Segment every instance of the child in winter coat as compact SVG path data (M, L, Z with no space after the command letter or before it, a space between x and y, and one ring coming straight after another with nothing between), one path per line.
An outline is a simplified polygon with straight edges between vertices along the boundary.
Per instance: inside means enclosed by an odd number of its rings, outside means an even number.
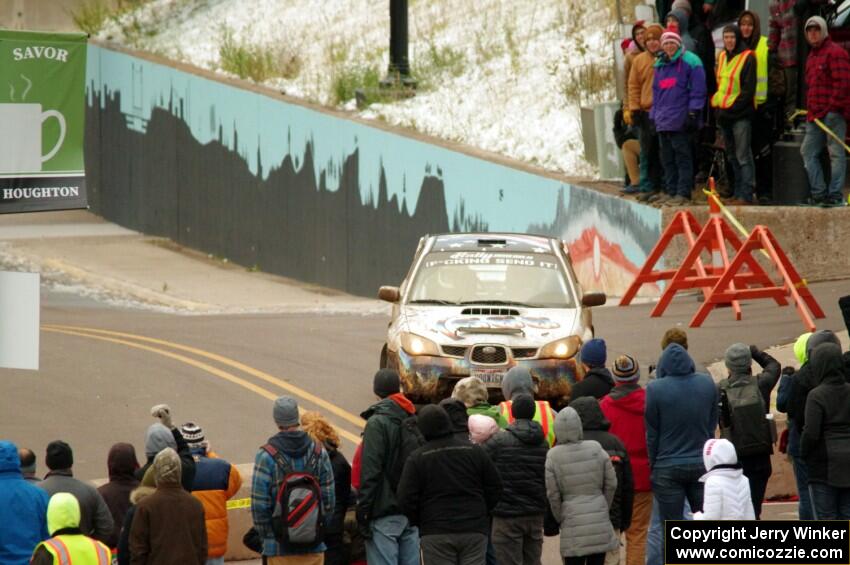
M469 439L475 444L483 444L493 436L500 428L494 419L489 416L481 414L474 414L469 417L468 421Z
M734 445L726 439L710 439L704 444L703 453L704 464L708 472L699 479L705 483L704 492L703 511L694 513L694 520L755 520L755 515L750 495L749 481L743 474L743 470L737 459L737 455Z

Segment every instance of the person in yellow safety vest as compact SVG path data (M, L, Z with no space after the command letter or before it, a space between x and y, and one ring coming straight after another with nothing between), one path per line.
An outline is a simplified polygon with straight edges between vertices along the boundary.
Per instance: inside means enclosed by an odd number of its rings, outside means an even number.
M755 112L756 62L751 50L746 49L740 30L736 25L730 24L723 28L724 49L717 55L716 70L718 89L711 99L711 106L715 108L717 123L723 133L727 156L732 165L735 182L734 197L729 203L735 205L747 205L753 202L755 187L755 166L752 150L752 120Z
M524 367L517 366L509 370L505 375L502 381L502 392L505 400L499 404L499 411L506 426L515 420L512 411L512 399L518 394L525 393L534 396L535 388L533 379L528 369ZM555 412L547 401L537 400L535 404L535 413L532 420L542 425L544 435L550 447L554 445L555 439L555 432L554 428Z
M759 17L756 13L746 9L738 18L738 24L745 48L754 52L756 60L756 79L755 104L758 108L767 101L768 93L768 42L766 37L761 34Z
M81 516L79 502L71 493L61 492L53 495L50 499L47 510L48 530L52 537L40 543L34 551L30 565L110 565L111 561L110 551L103 543L84 535L79 528Z

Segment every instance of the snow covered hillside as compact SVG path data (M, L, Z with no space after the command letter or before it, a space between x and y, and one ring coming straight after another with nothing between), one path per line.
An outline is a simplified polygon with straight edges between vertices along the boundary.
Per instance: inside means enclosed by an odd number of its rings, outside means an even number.
M362 117L381 120L518 159L573 176L593 176L593 170L583 159L578 104L614 99L612 42L615 28L609 0L410 0L410 59L419 87L416 97L391 101L375 84L386 72L388 58L389 0L153 0L106 23L97 36L226 74L253 52L258 81L294 96L358 112ZM358 110L354 95L356 88L366 92L367 106Z

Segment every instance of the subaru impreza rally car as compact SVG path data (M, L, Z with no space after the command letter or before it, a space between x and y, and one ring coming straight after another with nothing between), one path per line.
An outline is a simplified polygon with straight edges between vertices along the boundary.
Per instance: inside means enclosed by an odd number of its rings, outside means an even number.
M510 368L520 365L529 368L537 387L537 396L558 406L566 402L572 384L582 377L575 357L582 343L594 336L590 307L605 304L605 294L600 292L583 293L572 268L567 247L560 239L540 236L485 233L457 233L422 237L408 274L399 287L381 286L378 297L393 304L391 320L381 358L381 366L398 370L407 395L416 402L437 401L449 395L456 381L467 376L477 376L488 386L492 402L501 398L501 380Z

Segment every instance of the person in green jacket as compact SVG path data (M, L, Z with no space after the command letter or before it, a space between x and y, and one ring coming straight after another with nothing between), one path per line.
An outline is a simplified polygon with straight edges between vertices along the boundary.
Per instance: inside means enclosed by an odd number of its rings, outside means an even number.
M452 393L452 397L463 402L467 409L468 416L479 414L491 417L495 420L499 427L503 429L507 427L508 423L502 416L500 412L499 407L489 404L489 394L486 385L477 377L467 377L460 380L456 383Z

